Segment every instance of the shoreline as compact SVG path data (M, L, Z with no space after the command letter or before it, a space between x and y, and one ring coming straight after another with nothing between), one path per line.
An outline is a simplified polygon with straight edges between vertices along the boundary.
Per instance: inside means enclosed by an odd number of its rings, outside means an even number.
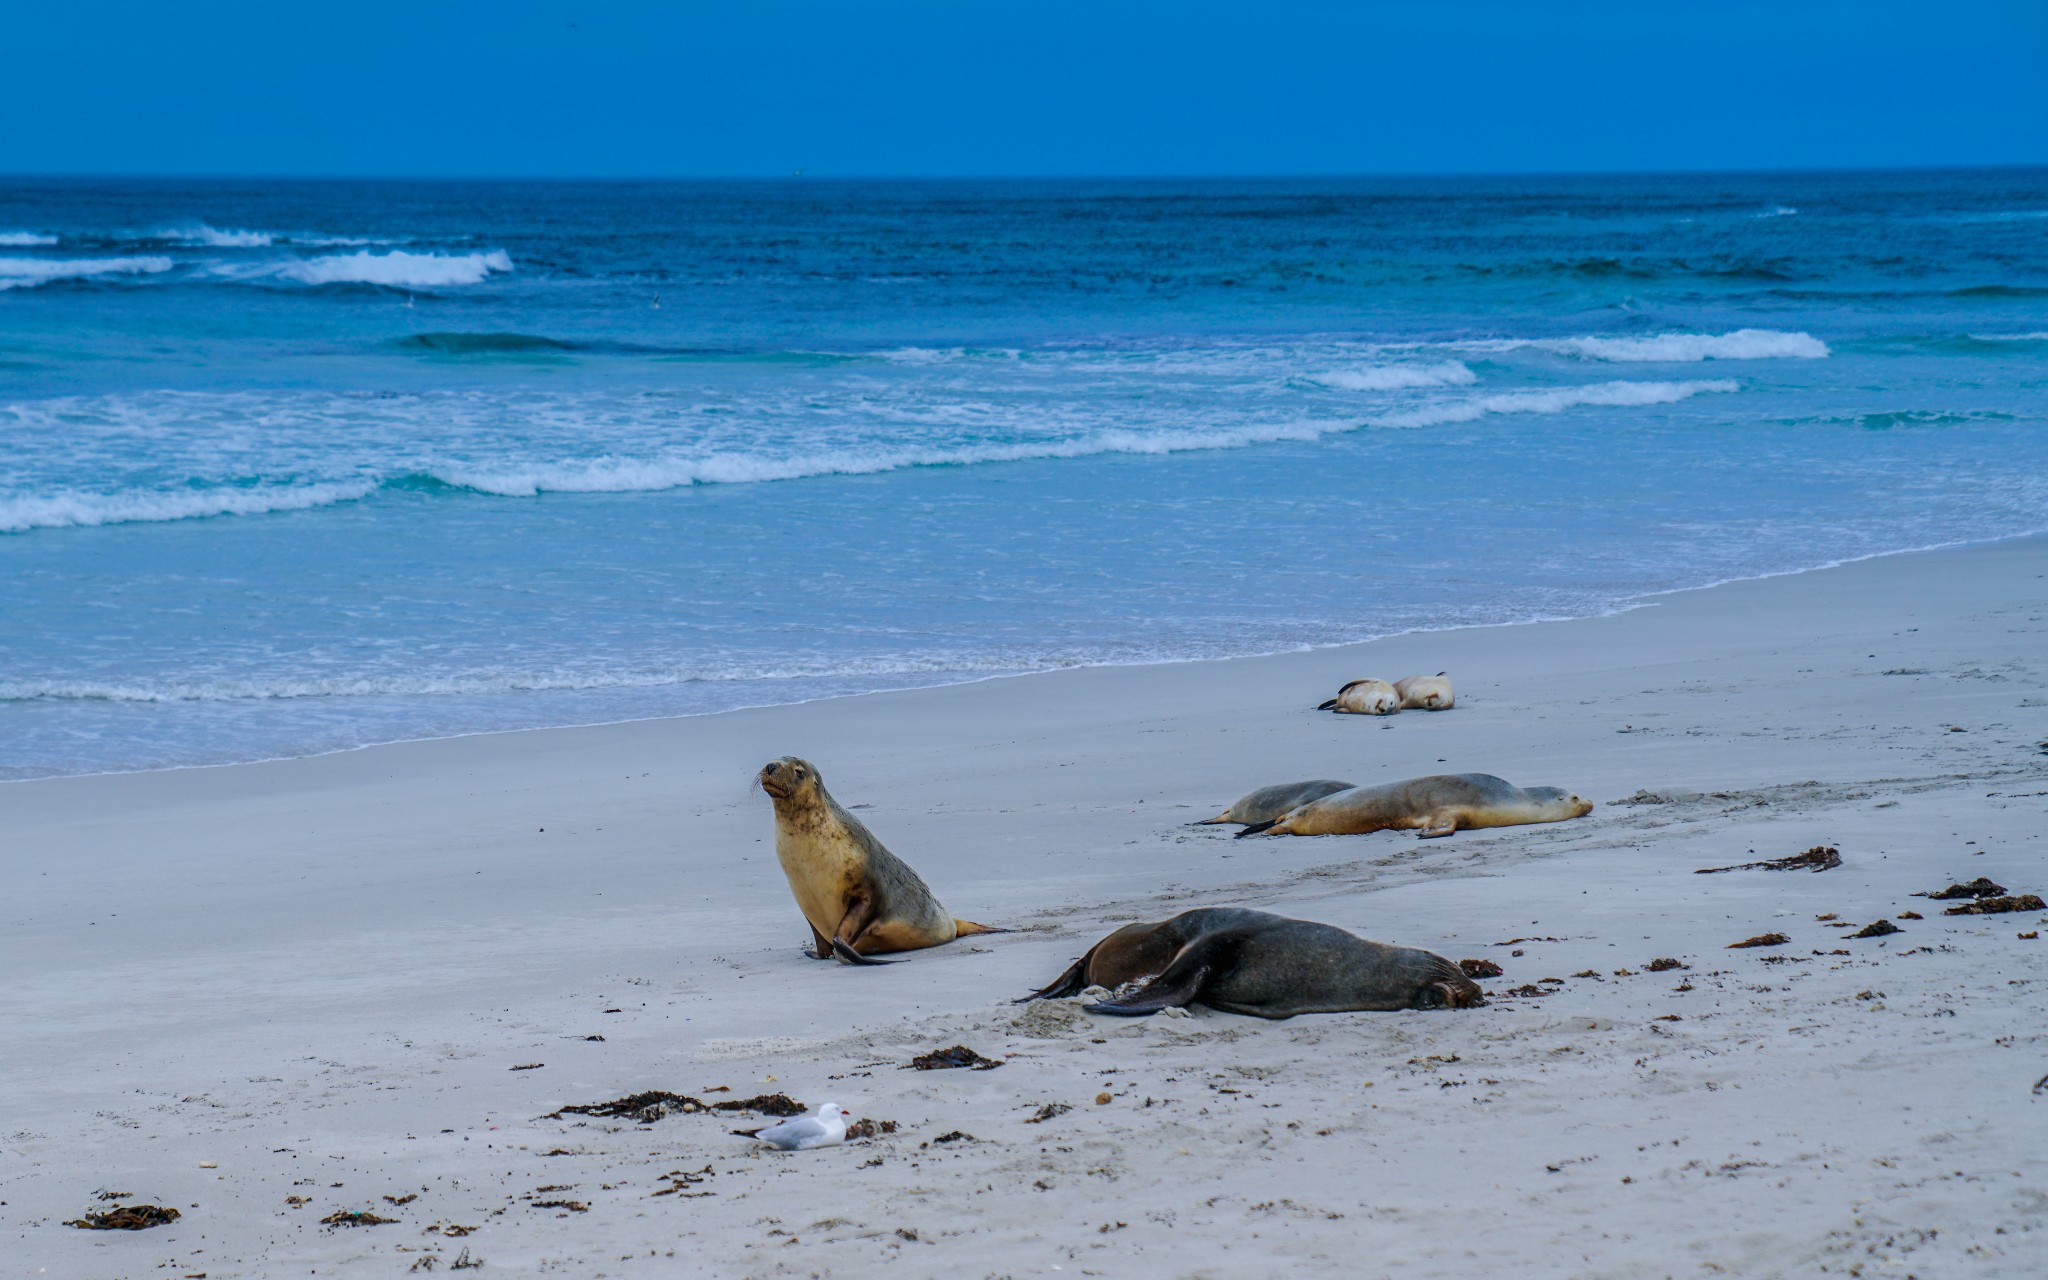
M1709 583L1641 592L1601 612L1413 629L1321 645L1211 657L1180 657L1127 662L1080 663L1068 666L989 674L931 684L900 686L829 694L783 702L748 704L700 712L476 730L452 734L388 739L309 753L201 763L0 778L0 787L57 780L218 769L324 758L417 743L456 741L479 737L604 728L613 726L690 720L853 699L959 687L1081 670L1112 670L1233 662L1332 652L1414 637L1588 621L1613 617L1657 605L1664 599L1735 585L1801 576L1892 557L1920 555L2048 538L2048 527L1989 539L1969 539L1842 558L1811 566L1715 580Z
M450 1264L465 1247L497 1268L670 1276L679 1257L728 1275L1357 1275L1360 1255L1401 1277L1864 1274L2034 1276L2048 1250L2047 1164L2021 1122L2048 1057L2048 968L2038 914L1946 917L1918 894L1980 873L2021 894L2048 888L2048 539L2035 535L1690 589L1600 618L1455 629L1258 657L1075 669L706 715L437 738L263 763L39 779L0 792L0 964L14 1051L0 1062L0 1237L26 1265L85 1280L170 1268L220 1277ZM1070 1001L1012 1006L1117 923L1226 902L1331 922L1376 939L1504 964L1482 1010L1252 1019L1195 1008L1187 1018L1100 1019ZM862 970L808 960L752 770L781 753L800 753L957 915L1015 928ZM1417 841L1405 835L1233 841L1227 829L1189 826L1255 786L1294 777L1389 778L1468 769L1577 790L1600 806L1583 820ZM797 1158L757 1154L704 1116L581 1121L550 1112L655 1087L701 1096L717 1088L840 1103L899 1132ZM1459 708L1370 720L1310 710L1346 678L1450 669ZM179 1224L131 1235L64 1228L104 1188L183 1209ZM1697 869L1837 846L1844 865L1825 873L1694 875ZM988 1072L901 1071L910 1056L960 1042L1005 1064ZM391 1227L324 1229L321 1216L373 1207ZM1834 926L1883 919L1903 934L1858 941ZM1792 936L1784 948L1727 949L1768 929ZM662 1193L668 1171L691 1171L690 1198Z

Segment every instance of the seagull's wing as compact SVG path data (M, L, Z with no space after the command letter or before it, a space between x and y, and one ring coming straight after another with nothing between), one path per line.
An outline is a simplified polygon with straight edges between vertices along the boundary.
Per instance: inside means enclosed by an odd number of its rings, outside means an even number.
M829 1132L824 1122L813 1116L804 1116L791 1119L759 1131L755 1136L759 1139L787 1149L809 1140L814 1140L825 1137Z

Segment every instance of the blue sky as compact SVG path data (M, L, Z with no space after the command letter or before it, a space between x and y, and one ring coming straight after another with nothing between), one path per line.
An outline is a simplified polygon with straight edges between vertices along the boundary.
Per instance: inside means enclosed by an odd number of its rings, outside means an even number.
M1846 167L2048 162L2048 4L2040 0L1571 3L1567 0L1310 3L1132 0L660 3L225 2L221 0L0 0L0 172L500 176L1007 175L1435 173Z

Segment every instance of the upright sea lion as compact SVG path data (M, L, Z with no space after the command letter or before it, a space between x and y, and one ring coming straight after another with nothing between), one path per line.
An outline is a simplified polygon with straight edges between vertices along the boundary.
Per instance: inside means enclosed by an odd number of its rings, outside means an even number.
M1017 1002L1072 996L1093 985L1115 988L1135 979L1155 975L1134 993L1089 1004L1089 1011L1130 1016L1198 1002L1225 1011L1281 1020L1300 1013L1467 1007L1484 1003L1482 990L1454 963L1431 952L1370 942L1336 927L1243 908L1210 908L1185 912L1163 922L1128 925L1104 937L1049 986Z
M1274 820L1250 825L1237 836L1359 834L1388 829L1417 829L1423 838L1447 836L1458 830L1562 821L1586 815L1595 807L1575 794L1553 787L1518 788L1491 774L1430 775L1430 776L1354 788L1303 804Z
M1451 683L1442 671L1433 676L1413 675L1396 681L1393 686L1403 709L1420 709L1436 711L1452 709L1454 702L1454 695Z
M1216 817L1199 821L1196 825L1235 823L1250 824L1274 819L1299 806L1340 791L1351 789L1356 784L1324 779L1268 786L1256 790L1240 798Z
M1332 710L1339 713L1381 715L1394 714L1400 710L1401 702L1393 686L1380 679L1361 679L1352 681L1343 686L1336 697L1319 705L1318 710Z
M765 765L758 776L760 786L773 799L776 819L776 852L799 906L814 934L815 957L855 964L886 964L867 956L939 946L959 936L1004 931L950 917L917 873L894 855L826 792L815 766L801 759L787 756Z

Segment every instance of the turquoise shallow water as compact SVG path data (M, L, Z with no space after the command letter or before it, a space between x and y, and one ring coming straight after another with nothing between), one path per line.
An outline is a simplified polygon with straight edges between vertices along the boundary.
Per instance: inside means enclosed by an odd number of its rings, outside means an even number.
M566 184L23 182L0 183L0 779L291 755L409 737L684 713L1071 665L1276 651L1420 628L1599 613L1665 589L2048 528L2048 172L1335 182Z

